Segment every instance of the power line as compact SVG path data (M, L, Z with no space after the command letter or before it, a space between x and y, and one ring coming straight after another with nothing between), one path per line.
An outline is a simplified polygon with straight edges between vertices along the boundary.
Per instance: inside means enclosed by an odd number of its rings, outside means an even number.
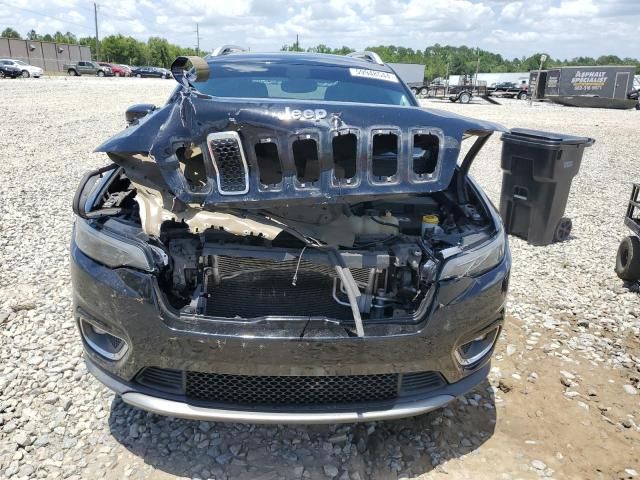
M5 5L5 6L33 14L52 19L60 22L65 24L72 25L79 27L86 31L91 31L91 29L85 25L80 24L66 20L63 20L57 17L21 7L16 6L0 0L0 4Z

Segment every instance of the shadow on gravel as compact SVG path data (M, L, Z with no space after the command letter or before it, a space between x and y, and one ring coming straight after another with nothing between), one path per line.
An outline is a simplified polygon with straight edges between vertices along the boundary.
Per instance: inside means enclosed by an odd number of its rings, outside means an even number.
M485 381L461 399L457 399L443 409L417 417L393 421L358 424L292 426L276 425L252 425L193 421L164 417L144 412L128 406L118 396L113 400L109 421L111 432L116 440L150 466L167 473L183 477L265 480L304 478L311 479L321 478L387 480L403 475L411 477L429 472L442 463L473 451L489 439L494 432L496 417L494 398L489 383Z

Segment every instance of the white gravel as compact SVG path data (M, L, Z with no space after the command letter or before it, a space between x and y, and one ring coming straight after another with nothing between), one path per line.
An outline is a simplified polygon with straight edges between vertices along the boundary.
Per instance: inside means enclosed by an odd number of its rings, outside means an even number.
M82 173L107 161L103 155L91 153L98 144L124 127L124 109L132 103L163 103L175 84L164 80L61 78L0 81L0 103L4 108L0 125L0 464L0 478L165 478L178 477L251 479L336 478L340 479L451 478L536 478L540 476L596 478L638 468L639 395L624 395L638 389L640 314L638 294L623 285L613 271L618 242L628 234L622 222L632 180L640 181L637 140L640 112L573 109L511 101L502 106L424 102L432 106L516 126L591 136L598 142L586 152L580 173L574 182L566 213L574 222L572 238L567 243L538 248L512 237L513 266L506 341L500 343L491 380L443 410L414 419L384 423L312 427L260 426L195 422L159 417L127 407L86 372L71 310L68 247L72 222L71 199ZM582 405L611 391L626 399L584 410L585 422L566 420L578 428L608 429L610 443L622 435L629 450L593 458L597 440L577 432L571 446L553 444L554 425L544 442L528 430L552 414L546 402L534 403L535 389L551 377L563 408L574 408L573 395L564 395L560 378L569 378L572 391L586 392L585 365L603 378L598 392L580 393ZM473 167L473 173L497 205L500 191L500 140L492 139ZM523 388L531 394L527 406L516 409ZM576 474L574 468L593 468ZM560 365L570 376L560 375ZM515 434L511 424L521 425ZM620 407L619 419L612 416Z

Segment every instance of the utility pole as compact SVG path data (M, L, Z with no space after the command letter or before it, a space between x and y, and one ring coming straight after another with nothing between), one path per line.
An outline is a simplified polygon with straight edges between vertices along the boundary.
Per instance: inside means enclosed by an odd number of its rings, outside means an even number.
M296 52L300 51L299 44L299 38L297 33L296 35L296 45L295 50Z
M96 61L100 61L99 44L98 21L98 7L97 3L94 2L94 13L95 27L96 49Z
M196 55L200 55L200 38L201 40L199 33L199 25L200 24L196 23L196 31L195 29L197 39L196 54Z
M480 56L479 47L477 47L477 61L475 79L475 86L477 89L478 85L478 79L480 60Z

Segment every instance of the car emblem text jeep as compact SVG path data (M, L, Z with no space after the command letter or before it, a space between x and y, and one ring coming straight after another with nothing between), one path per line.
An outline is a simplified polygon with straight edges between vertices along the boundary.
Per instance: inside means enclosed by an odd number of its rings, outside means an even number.
M322 109L307 109L303 110L297 109L291 109L290 107L286 107L284 112L279 112L275 115L279 118L283 120L298 120L302 119L307 120L320 120L326 118L328 114L326 110Z

